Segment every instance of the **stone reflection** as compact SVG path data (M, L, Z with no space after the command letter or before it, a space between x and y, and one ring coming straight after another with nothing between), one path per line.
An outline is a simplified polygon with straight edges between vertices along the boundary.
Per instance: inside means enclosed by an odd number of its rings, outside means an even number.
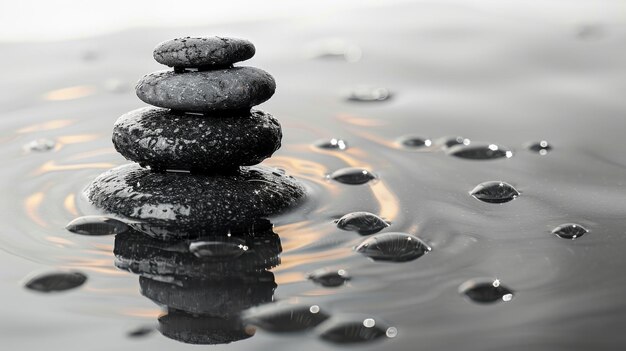
M159 317L159 331L166 337L189 344L223 344L245 339L254 335L255 329L245 325L241 318L241 311L257 305L271 302L276 285L273 273L267 271L280 263L279 255L282 249L278 235L273 232L271 228L258 231L253 230L227 235L205 236L200 238L171 241L156 240L134 229L116 236L114 250L116 267L139 275L139 284L142 295L164 308L164 314ZM210 250L205 249L201 256L189 249L210 243ZM243 250L236 255L226 254L233 251L234 242Z

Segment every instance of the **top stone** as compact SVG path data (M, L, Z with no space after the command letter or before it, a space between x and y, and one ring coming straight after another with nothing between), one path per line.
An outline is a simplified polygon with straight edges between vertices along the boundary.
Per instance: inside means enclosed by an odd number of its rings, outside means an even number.
M182 68L194 68L212 66L226 66L249 59L255 55L255 48L253 44L247 40L234 38L209 37L195 38L186 37L169 40L158 44L153 53L154 58L157 62L171 67Z

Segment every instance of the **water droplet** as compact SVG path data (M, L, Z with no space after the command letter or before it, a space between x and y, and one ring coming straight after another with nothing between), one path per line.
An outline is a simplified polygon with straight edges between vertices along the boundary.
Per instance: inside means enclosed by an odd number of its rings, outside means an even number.
M364 102L368 102L385 101L391 97L391 93L385 88L370 86L359 86L354 88L348 96L348 100L353 101Z
M550 151L552 150L552 147L547 141L543 140L542 141L530 143L528 146L528 149L541 155L545 155Z
M473 197L481 201L489 203L505 203L513 200L521 194L512 186L506 182L498 181L487 181L489 182L484 182L475 187L470 193Z
M348 148L347 144L344 140L340 139L333 138L329 140L320 140L316 142L315 141L315 146L322 149L337 150L344 150Z
M432 141L429 139L416 136L404 136L398 139L398 143L403 146L409 148L416 148L429 147L432 145Z
M131 338L136 338L143 337L147 336L151 334L155 331L155 327L151 326L142 326L128 332L127 336Z
M318 305L298 305L287 303L275 303L254 308L247 311L244 315L244 321L248 323L272 332L295 332L310 329L315 327L330 317L323 312Z
M436 142L438 145L442 145L447 148L450 148L457 145L470 145L471 142L470 139L459 136L455 136L457 137L444 137L437 140Z
M59 272L55 273L50 273L37 276L29 280L24 286L28 289L46 293L53 292L60 292L76 288L84 284L87 280L87 276L79 272Z
M356 251L369 257L375 260L397 262L404 262L414 260L429 252L431 248L419 238L410 234L395 232L377 234L368 238L355 248Z
M513 291L502 285L498 279L490 281L480 280L470 280L462 284L459 288L459 292L467 297L474 302L483 304L499 302L508 302L512 300L514 295Z
M319 337L324 340L331 342L343 344L352 343L357 343L373 341L386 336L390 338L397 336L397 328L389 326L381 320L369 317L347 316L336 316L326 322L319 327L317 331Z
M343 168L336 171L331 174L329 177L343 184L356 185L364 184L372 180L376 179L376 176L369 171L365 169L361 168L347 167L348 168Z
M84 216L75 219L66 225L65 229L76 234L97 236L117 234L126 232L129 228L127 224L116 219L102 216Z
M448 154L456 157L475 160L488 160L502 158L509 158L513 156L512 151L500 146L493 144L473 144L469 145L457 145L452 147L448 150Z
M362 50L355 44L347 42L341 39L335 38L316 43L309 48L309 55L311 58L320 59L341 58L348 62L358 62L362 56Z
M307 278L325 287L337 287L343 285L345 282L350 280L351 278L346 271L342 269L336 270L319 269L307 275Z
M208 241L200 241L192 242L189 247L190 251L196 256L202 258L227 259L234 259L244 254L249 249L244 240L236 237L227 237L227 238Z
M589 232L589 230L582 226L577 224L572 223L563 224L558 226L552 230L552 234L554 234L561 238L568 239L575 239L580 237Z
M388 222L376 215L368 212L354 212L345 215L338 220L337 220L336 224L339 229L350 231L355 231L362 235L367 235L376 233L389 226Z
M42 152L49 151L55 148L56 142L53 140L42 138L31 141L24 146L25 149L29 151Z

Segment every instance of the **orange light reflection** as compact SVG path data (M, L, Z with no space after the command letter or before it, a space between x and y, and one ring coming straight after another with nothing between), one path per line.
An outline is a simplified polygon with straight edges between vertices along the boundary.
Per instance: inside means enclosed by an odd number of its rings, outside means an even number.
M96 88L93 86L81 85L83 86L76 86L59 89L50 91L44 94L43 97L44 100L53 101L60 101L76 99L85 97L93 94L96 92Z
M43 201L45 196L43 192L36 192L27 197L24 202L25 212L26 210L27 215L33 222L42 227L46 227L48 226L47 222L42 219L39 215L38 210L39 207Z

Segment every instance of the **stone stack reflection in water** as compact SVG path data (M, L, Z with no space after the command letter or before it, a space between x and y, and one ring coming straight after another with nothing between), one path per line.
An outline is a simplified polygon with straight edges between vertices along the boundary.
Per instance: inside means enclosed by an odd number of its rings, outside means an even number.
M154 239L131 230L116 236L114 250L116 267L140 275L139 281L142 294L165 309L165 313L159 317L159 331L168 338L191 344L221 344L249 338L256 332L242 321L241 312L256 305L271 302L276 285L273 274L267 270L279 264L279 255L282 250L279 237L271 230L241 235L235 238L224 236L205 237L197 240L184 240L169 242ZM211 249L199 255L193 248L202 245L210 245ZM234 255L233 243L241 245L242 250Z
M88 199L101 209L133 220L135 228L160 239L172 239L170 235L185 238L210 234L244 231L257 225L259 219L269 217L296 205L305 195L304 188L292 177L263 166L255 166L273 154L281 145L282 132L280 124L271 114L250 108L267 100L273 95L276 86L273 77L265 71L252 67L233 67L234 63L248 59L255 54L254 45L246 40L220 37L192 38L187 37L167 41L158 45L154 51L154 59L174 69L145 75L136 86L137 97L154 106L137 109L120 117L114 125L113 144L118 152L135 163L115 168L99 176L85 191Z

